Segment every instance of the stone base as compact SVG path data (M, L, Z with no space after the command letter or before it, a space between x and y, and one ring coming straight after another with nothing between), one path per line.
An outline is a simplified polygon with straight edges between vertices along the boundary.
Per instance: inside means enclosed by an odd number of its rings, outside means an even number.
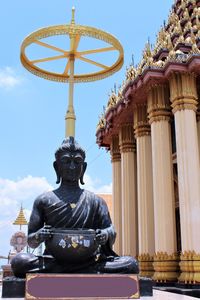
M196 289L200 291L200 284L187 284L181 283L177 282L179 283L175 283L175 287L181 288L184 289Z
M144 277L140 277L139 279L140 295L141 296L153 296L153 281L149 278Z
M9 264L4 265L0 266L2 267L3 273L2 277L4 278L7 277L14 276L13 272L12 271L11 265Z
M6 277L8 278L4 278L3 282L2 291L2 298L24 298L25 296L25 279L22 279L14 277ZM144 278L142 277L140 278L139 279L139 285L140 293L139 291L140 296L153 296L152 280L148 278ZM45 274L33 274L30 276L38 276L40 275L45 276ZM125 276L128 278L132 276L136 276L137 277L136 275L122 275L120 276ZM69 276L72 277L72 273L71 275L67 275ZM112 275L107 275L110 276L114 276ZM74 276L78 276L80 275L76 275ZM127 296L126 299L128 299ZM56 274L51 274L54 275Z
M9 277L7 277L3 278L2 283L2 298L23 298L25 295L25 279L17 278L13 276Z
M187 284L175 282L171 283L173 282L163 283L153 282L153 287L154 291L157 290L165 292L168 292L172 293L177 294L194 297L196 298L200 298L200 285L194 284ZM160 299L162 299L161 297ZM175 297L174 299L176 299Z
M163 286L157 287L159 286L154 287L155 290L159 290L162 291L167 292L189 296L197 298L200 298L200 289L198 289L194 287L188 287L188 285L182 286L182 287L177 284L173 285L175 286Z

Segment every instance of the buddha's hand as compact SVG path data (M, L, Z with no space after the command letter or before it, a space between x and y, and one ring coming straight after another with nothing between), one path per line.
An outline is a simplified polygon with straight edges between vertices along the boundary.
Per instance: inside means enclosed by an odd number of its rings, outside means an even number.
M39 243L40 241L40 243L48 240L52 238L52 227L48 225L45 225L44 227L38 230L35 234L35 238Z
M97 229L96 232L96 240L99 245L105 245L108 239L108 231L105 229Z

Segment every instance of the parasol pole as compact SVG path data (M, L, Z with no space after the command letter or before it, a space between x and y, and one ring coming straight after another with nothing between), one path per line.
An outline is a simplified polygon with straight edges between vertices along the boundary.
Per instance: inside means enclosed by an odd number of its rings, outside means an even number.
M75 47L76 35L74 34L70 34L70 46L69 65L69 69L70 73L69 78L69 91L68 106L65 118L65 137L69 137L70 136L75 137L75 122L76 118L73 104L74 90L74 65L75 57L76 45ZM75 19L74 17L75 13L75 9L73 6L72 10L72 14L71 25L74 25L75 23Z

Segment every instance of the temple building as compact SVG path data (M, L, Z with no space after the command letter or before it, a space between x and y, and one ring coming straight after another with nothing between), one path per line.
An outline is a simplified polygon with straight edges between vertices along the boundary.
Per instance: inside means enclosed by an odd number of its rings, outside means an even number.
M111 156L113 180L113 201L114 223L118 234L115 249L120 254L137 256L140 263L141 274L152 277L156 281L177 281L187 283L200 284L200 135L200 0L176 0L173 6L168 19L159 32L154 47L147 43L144 50L142 59L137 66L132 65L127 69L126 76L121 88L109 97L107 106L99 121L96 134L98 145L109 150Z

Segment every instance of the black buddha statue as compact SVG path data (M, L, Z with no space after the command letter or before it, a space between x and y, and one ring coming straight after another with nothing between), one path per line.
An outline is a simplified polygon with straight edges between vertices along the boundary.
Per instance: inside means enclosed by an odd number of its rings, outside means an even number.
M57 175L57 183L61 183L58 189L42 194L35 200L32 211L28 228L28 243L31 248L36 248L43 242L45 242L45 250L42 256L38 256L28 253L20 253L13 258L11 264L15 276L23 278L27 272L31 273L35 272L44 273L109 273L135 274L139 273L138 264L134 257L126 256L118 256L112 249L116 235L109 213L107 206L104 200L93 193L80 188L79 183L84 184L83 178L87 165L85 161L85 152L71 136L65 140L55 154L54 168ZM98 246L92 255L90 255L85 259L67 259L69 260L62 259L62 255L52 255L49 243L55 234L56 230L64 232L68 230L76 231L90 231L95 232L95 240ZM62 240L60 244L63 248L66 246L66 241ZM71 244L67 246L76 249L77 243ZM75 250L78 255L79 258L79 251ZM54 249L54 253L58 250ZM80 250L80 258L82 254Z

